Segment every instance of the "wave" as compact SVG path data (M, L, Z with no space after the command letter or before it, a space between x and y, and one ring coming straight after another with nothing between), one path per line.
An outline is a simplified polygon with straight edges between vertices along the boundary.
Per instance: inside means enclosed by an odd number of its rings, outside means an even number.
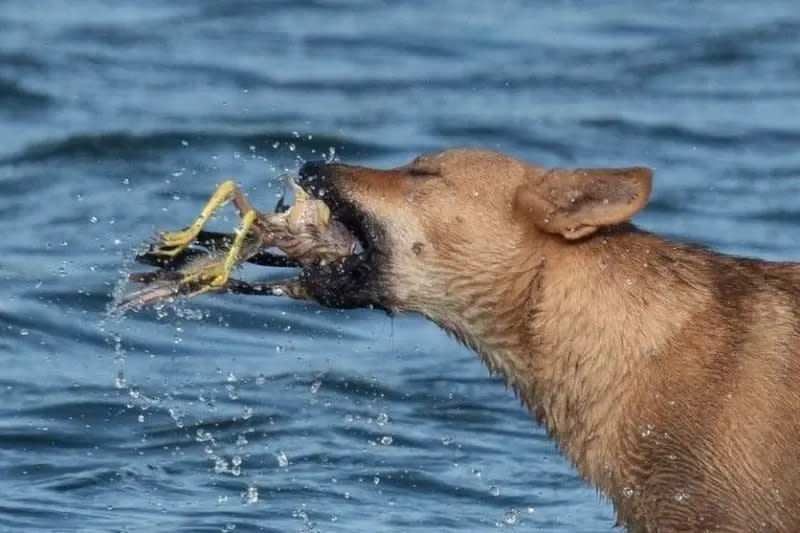
M725 132L717 132L699 131L686 126L666 123L649 124L617 118L596 118L580 120L581 125L590 128L601 129L611 134L641 137L646 137L652 140L676 141L696 145L703 145L717 147L729 147L733 144L743 143L752 144L767 142L796 143L800 142L800 131L793 131L777 129L753 129L742 131L732 129Z
M29 111L33 108L39 108L50 105L52 102L51 96L25 88L14 81L0 78L0 109L4 109L3 113L18 113L21 111Z
M117 132L76 134L31 145L15 154L0 158L0 165L11 165L69 159L114 160L151 159L180 149L206 150L219 145L241 146L243 151L252 146L265 148L275 145L285 146L294 145L294 151L300 155L309 155L319 157L333 148L338 153L345 153L351 156L372 157L391 152L390 148L380 144L331 135L298 135L292 132L253 132L243 133L219 131L180 131L176 130L145 133Z

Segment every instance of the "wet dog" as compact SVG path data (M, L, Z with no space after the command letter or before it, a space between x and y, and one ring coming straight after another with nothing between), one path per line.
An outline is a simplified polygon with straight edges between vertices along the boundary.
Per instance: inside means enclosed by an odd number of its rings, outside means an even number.
M277 284L248 285L213 272L221 290L254 294L281 294L315 300L330 307L379 307L391 313L420 312L477 352L490 369L503 375L585 479L613 501L620 523L636 533L800 531L800 264L770 262L727 256L694 246L672 242L634 227L629 220L649 202L652 174L648 168L592 169L541 168L492 151L462 149L421 157L402 167L382 170L336 164L305 164L300 171L301 186L329 206L334 220L360 242L360 251L305 263L300 277ZM184 247L193 237L218 242L233 238L199 231L204 219L202 213L193 234L177 233ZM286 257L238 255L236 247L228 256L262 264L285 264ZM255 219L246 205L242 216Z
M649 202L652 172L647 168L597 169L548 169L489 151L462 149L418 158L404 167L382 170L336 164L306 164L301 170L301 183L325 202L363 242L363 254L306 271L302 279L306 295L330 307L380 307L392 313L417 311L475 350L490 369L503 374L584 478L614 502L619 522L633 532L716 531L800 531L800 265L726 256L695 246L672 242L636 228L628 221Z

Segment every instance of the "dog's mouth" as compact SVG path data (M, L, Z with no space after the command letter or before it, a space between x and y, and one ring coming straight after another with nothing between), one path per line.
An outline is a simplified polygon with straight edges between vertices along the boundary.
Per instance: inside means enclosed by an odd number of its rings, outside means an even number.
M376 222L375 217L349 195L341 177L348 167L344 165L319 163L306 163L299 171L298 183L307 192L327 205L331 212L333 224L340 225L339 231L345 231L357 240L357 245L353 253L324 264L314 264L304 270L305 280L313 298L326 305L343 308L372 306L385 307L381 278L387 255L384 249L386 240L381 226Z
M378 249L379 242L378 227L371 216L364 209L345 194L336 176L337 169L346 168L346 165L330 165L322 163L306 163L300 168L298 182L303 189L315 198L322 201L329 207L334 223L338 223L357 240L358 244L357 254L364 260L370 258Z

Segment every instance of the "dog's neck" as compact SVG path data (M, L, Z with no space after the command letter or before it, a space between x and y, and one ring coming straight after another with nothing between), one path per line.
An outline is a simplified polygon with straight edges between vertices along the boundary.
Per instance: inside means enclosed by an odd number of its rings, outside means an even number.
M627 226L574 244L550 239L531 246L517 246L512 262L484 269L474 280L475 293L446 315L438 317L437 322L479 353L490 369L503 374L586 479L615 500L627 485L626 459L620 445L631 431L647 431L646 423L638 429L634 395L646 385L652 368L650 363L678 333L705 297L702 275L692 270L692 252Z

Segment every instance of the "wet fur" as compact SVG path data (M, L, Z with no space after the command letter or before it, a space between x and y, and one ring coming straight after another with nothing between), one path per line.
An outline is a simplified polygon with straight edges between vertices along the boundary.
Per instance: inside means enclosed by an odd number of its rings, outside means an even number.
M672 242L636 228L626 220L646 203L650 187L636 177L647 175L640 168L618 174L625 179L635 177L611 203L619 203L617 211L570 211L575 195L544 213L536 210L548 193L562 200L564 179L617 179L613 173L557 173L493 152L457 149L388 171L332 164L304 169L308 178L323 180L324 187L361 215L380 240L373 245L381 254L362 267L360 286L366 287L353 302L342 296L356 287L320 285L309 291L328 305L343 307L378 305L394 312L419 311L476 351L491 370L501 373L583 476L614 503L620 524L637 533L692 531L797 531L800 524L800 267L793 263L775 263L722 255L703 248Z

